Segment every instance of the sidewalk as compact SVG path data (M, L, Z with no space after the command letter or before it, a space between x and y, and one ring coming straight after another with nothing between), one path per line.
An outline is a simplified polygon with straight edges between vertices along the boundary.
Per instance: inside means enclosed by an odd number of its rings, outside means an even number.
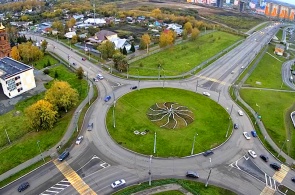
M49 156L55 159L58 155L57 150L56 148L61 145L65 144L71 137L73 133L76 129L77 123L80 116L81 111L83 108L88 102L88 97L86 97L77 108L75 111L75 117L72 117L72 118L68 126L68 129L62 139L52 148L42 153L43 157L45 158ZM8 171L0 175L0 181L1 181L11 176L28 167L41 160L42 160L42 156L41 155L37 155L37 156L27 161ZM89 94L88 92L89 99L92 99L94 94L93 87L89 87ZM91 84L91 81L88 81L88 84Z

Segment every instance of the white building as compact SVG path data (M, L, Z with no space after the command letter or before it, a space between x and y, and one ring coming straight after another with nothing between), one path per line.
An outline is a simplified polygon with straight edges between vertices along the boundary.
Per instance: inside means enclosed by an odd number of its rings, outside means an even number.
M89 18L83 22L86 24L90 24L105 25L106 24L106 20L101 18Z
M14 60L8 57L3 57L5 58L0 59L0 80L3 90L4 94L9 98L12 98L25 92L36 87L35 79L34 76L33 72L33 68L27 65L20 62Z

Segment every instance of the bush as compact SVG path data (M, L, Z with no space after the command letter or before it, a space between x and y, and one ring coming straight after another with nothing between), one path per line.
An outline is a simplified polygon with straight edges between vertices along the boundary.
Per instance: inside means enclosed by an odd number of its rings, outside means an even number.
M50 72L50 70L48 69L44 69L43 72L44 74L48 75Z

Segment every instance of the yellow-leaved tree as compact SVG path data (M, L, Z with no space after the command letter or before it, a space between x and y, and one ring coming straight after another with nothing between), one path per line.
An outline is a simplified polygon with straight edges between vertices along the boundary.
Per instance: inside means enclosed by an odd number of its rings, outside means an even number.
M76 89L71 88L71 87L68 82L62 81L55 81L52 85L50 89L47 90L45 96L45 100L46 100L53 104L57 110L63 110L67 112L68 110L69 109L77 104L79 99L79 95Z
M10 54L11 58L13 58L15 60L19 61L20 60L20 56L19 51L17 47L18 46L13 46L15 47L12 47Z
M29 126L37 131L42 130L47 130L51 129L56 121L57 111L55 110L53 105L49 102L45 100L40 100L35 103L27 108L26 108L25 112Z

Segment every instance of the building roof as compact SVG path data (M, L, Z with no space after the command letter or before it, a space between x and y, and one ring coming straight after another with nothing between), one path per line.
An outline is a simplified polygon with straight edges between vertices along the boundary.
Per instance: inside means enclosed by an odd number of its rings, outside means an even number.
M285 46L281 44L276 44L276 46L274 47L279 48L284 50L285 48Z
M95 39L100 40L102 41L108 39L106 37L114 35L116 35L116 33L106 30L102 30L96 33L95 34Z
M5 28L1 22L0 25L0 30L4 30Z
M0 78L4 80L5 80L15 75L19 74L28 70L32 69L33 68L27 65L12 59L13 58L5 57L1 59L0 60Z

